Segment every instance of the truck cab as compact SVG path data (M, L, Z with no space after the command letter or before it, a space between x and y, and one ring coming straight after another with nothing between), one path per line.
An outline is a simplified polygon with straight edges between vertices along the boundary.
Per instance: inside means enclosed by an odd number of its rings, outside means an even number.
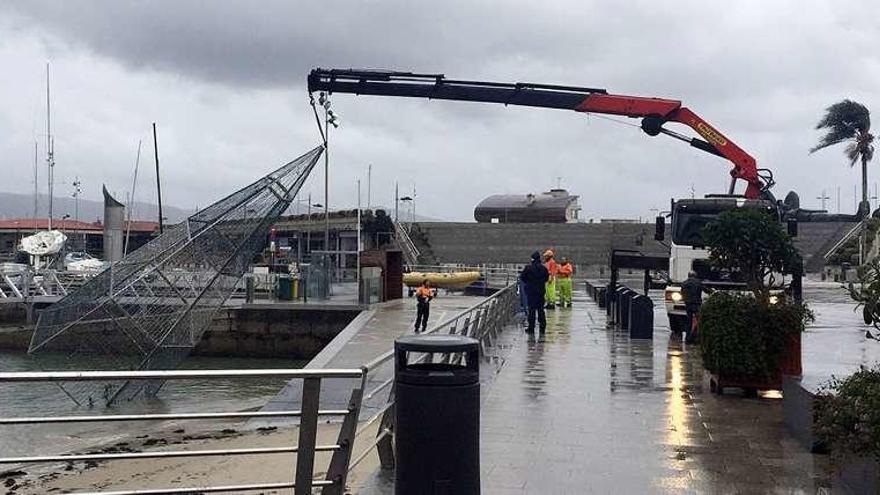
M671 330L675 332L682 332L686 324L685 302L680 287L690 271L695 271L706 287L718 290L744 290L746 286L744 282L738 278L738 274L721 271L711 267L708 261L709 253L702 238L702 228L725 211L742 208L766 209L770 214L776 214L777 208L774 202L767 200L756 200L746 199L740 196L711 195L703 198L674 200L672 204L669 271L669 280L665 290L664 299Z

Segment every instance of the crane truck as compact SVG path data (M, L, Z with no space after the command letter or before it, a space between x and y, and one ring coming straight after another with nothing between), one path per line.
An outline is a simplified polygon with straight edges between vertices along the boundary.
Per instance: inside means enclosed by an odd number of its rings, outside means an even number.
M711 286L735 288L743 286L727 276L712 273L707 264L708 253L700 243L699 232L702 227L723 211L738 208L760 208L776 213L782 221L781 206L769 191L774 182L771 170L758 168L756 160L720 131L677 100L660 98L614 94L599 88L529 83L505 83L448 79L442 74L428 74L381 70L327 69L316 68L307 77L308 92L342 93L495 103L509 105L572 110L577 112L612 115L640 119L640 127L649 136L665 135L684 142L701 151L724 158L731 163L729 188L726 194L710 195L705 198L673 200L671 208L671 234L668 280L664 296L672 330L680 330L684 325L685 314L679 285L692 269L701 274ZM689 136L668 128L666 124L681 124L692 129L698 136ZM655 238L664 239L665 218L658 218ZM744 192L736 194L737 181L745 182Z

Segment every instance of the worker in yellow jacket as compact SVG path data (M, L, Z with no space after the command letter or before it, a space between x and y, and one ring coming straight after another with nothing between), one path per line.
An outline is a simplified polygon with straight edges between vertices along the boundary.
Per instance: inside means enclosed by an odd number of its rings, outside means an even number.
M543 253L544 260L544 264L548 271L549 277L545 285L545 309L553 309L556 307L557 299L556 289L558 265L554 258L555 254L550 248Z
M571 307L572 303L572 284L573 266L566 257L562 257L557 270L557 290L559 294L559 301L560 307Z

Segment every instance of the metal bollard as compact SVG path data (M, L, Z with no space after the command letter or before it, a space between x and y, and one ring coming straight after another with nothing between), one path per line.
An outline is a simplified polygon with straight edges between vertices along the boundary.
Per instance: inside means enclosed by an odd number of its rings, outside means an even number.
M458 335L407 335L395 341L395 493L399 495L420 494L452 494L475 495L480 493L479 444L480 392L479 377L479 342L475 339ZM409 362L409 353L443 354L460 353L465 354L464 365L447 362Z
M255 288L254 279L252 276L246 276L246 288L245 303L253 303L254 299Z

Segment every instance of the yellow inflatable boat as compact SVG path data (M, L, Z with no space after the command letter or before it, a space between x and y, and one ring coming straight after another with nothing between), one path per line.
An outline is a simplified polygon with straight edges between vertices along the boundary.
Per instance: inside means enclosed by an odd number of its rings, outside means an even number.
M445 272L441 273L431 272L412 272L403 274L403 283L409 287L416 287L422 284L423 280L428 280L432 287L441 288L450 288L454 289L463 288L480 278L480 272L474 271L466 272Z

